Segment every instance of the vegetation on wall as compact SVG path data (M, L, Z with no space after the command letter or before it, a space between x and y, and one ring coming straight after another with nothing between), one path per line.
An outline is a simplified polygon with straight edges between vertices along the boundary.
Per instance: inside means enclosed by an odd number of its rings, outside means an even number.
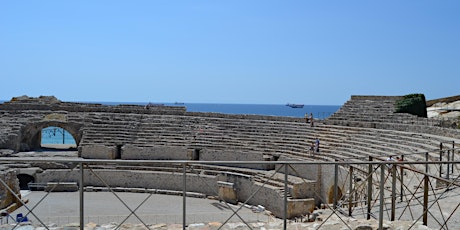
M409 94L405 96L401 99L397 101L396 102L396 113L407 113L421 117L427 117L426 101L425 98L424 94Z

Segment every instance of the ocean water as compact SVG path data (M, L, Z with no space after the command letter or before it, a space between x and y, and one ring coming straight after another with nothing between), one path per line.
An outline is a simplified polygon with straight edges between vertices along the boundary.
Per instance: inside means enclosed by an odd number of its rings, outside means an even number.
M202 103L154 103L157 104L162 104L166 106L185 106L188 112L211 112L229 114L247 114L262 115L277 116L300 117L304 117L306 113L313 114L314 118L325 119L337 111L342 106L336 105L306 105L302 108L292 108L286 105L276 104L224 104ZM100 104L113 105L124 104L145 105L148 103L135 103L104 102Z
M41 144L69 144L74 145L76 144L74 138L64 129L57 127L49 127L42 129L42 137Z
M315 118L323 119L328 117L338 110L341 106L319 105L306 105L302 108L292 108L286 105L266 104L191 104L185 104L187 111L196 112L214 112L230 114L249 114L264 115L277 116L300 117L305 117L305 113L312 113Z

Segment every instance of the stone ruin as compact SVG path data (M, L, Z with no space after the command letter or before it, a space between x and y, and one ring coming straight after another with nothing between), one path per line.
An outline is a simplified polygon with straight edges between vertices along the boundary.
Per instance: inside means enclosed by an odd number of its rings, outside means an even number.
M453 141L459 144L460 136L458 130L447 129L433 125L407 114L394 114L394 103L399 97L373 96L354 96L336 113L326 120L315 122L314 128L302 118L252 115L236 115L213 113L188 112L184 106L167 106L153 105L148 108L137 105L121 105L111 106L99 104L62 102L54 97L44 97L34 98L22 96L0 104L0 152L4 156L17 156L21 152L30 152L34 154L41 149L41 129L52 126L63 128L73 136L78 151L75 157L90 159L149 160L179 160L204 161L291 161L331 161L349 159L364 159L368 156L386 156L388 152L407 153L439 146L439 141ZM209 188L194 174L187 175L187 191L211 195L215 189L230 203L247 200L252 187L259 188L263 179L270 178L270 184L251 200L252 204L264 206L279 218L283 215L284 187L284 173L274 173L275 164L261 165L222 164L212 166L203 164L198 169L215 188ZM322 203L331 203L331 194L333 186L333 166L321 165L297 166L288 172L288 218L304 215ZM130 168L129 170L114 166L98 169L98 173L105 177L112 187L142 187L149 189L181 190L181 173L164 173L182 170L169 167L158 167L145 174L145 169ZM19 184L36 183L48 183L64 177L66 182L79 182L78 172L68 172L69 164L33 164L5 166L1 173L18 193ZM321 140L321 153L315 154L310 153L310 145L318 136ZM83 186L103 186L100 182L89 177ZM15 199L3 199L0 210L15 203Z

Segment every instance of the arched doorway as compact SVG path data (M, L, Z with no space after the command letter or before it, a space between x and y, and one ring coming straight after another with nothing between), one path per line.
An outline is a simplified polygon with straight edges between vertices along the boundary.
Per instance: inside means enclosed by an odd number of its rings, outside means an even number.
M68 149L74 151L78 146L82 136L82 129L83 125L78 123L72 123L56 121L41 121L43 122L30 123L25 126L21 129L21 137L20 147L19 151L39 151L45 149L57 149L61 150L64 149ZM55 140L50 140L50 138ZM42 142L42 138L44 139Z
M41 146L40 144L41 149L47 149L54 150L52 149L61 150L76 150L76 142L72 135L64 128L53 126L48 126L50 127L46 127L41 130L41 142L40 140Z

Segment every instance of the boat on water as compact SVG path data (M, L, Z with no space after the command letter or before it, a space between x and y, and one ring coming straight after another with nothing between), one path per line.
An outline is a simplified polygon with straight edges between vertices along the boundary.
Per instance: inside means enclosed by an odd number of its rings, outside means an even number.
M303 108L304 106L304 104L295 104L287 103L286 106L288 106L292 108Z

